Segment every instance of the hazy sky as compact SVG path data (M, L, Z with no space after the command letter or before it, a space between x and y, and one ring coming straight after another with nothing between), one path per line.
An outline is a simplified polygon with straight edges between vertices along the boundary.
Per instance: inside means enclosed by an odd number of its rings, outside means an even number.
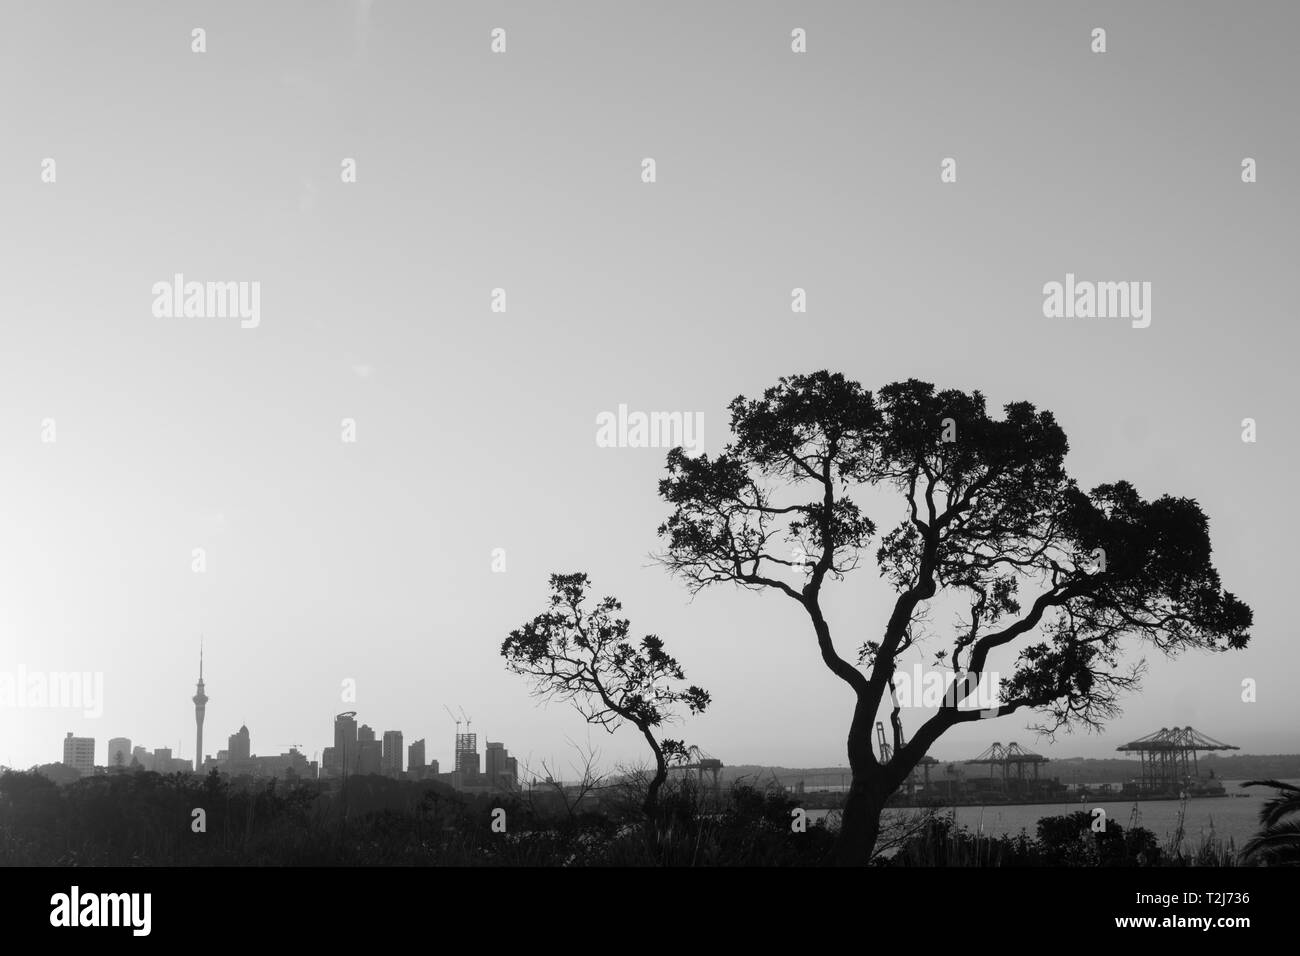
M504 635L543 608L549 572L588 570L598 592L619 595L636 632L662 635L715 706L680 732L728 764L842 765L852 694L821 664L807 620L789 599L720 589L695 598L648 559L667 509L656 494L664 450L596 447L595 416L618 409L702 412L706 450L726 441L726 403L789 374L831 367L873 388L911 376L1052 409L1070 438L1069 468L1083 486L1126 477L1146 496L1190 495L1206 509L1223 582L1256 610L1249 651L1152 661L1144 689L1102 735L1035 739L1025 714L955 729L932 752L953 760L1012 739L1052 756L1113 754L1116 745L1167 725L1187 725L1256 753L1300 751L1294 605L1296 333L1298 10L1290 4L786 3L373 3L6 4L0 23L0 317L0 671L103 671L104 716L49 709L0 710L0 764L58 761L65 731L96 737L100 764L114 735L193 758L198 634L207 637L207 753L246 722L255 754L329 746L335 712L428 741L428 756L450 764L453 726L442 705L464 706L478 731L536 768L588 734L567 706L538 707L498 655ZM1042 286L1065 277L1152 282L1152 321L1044 319ZM198 281L260 282L260 325L246 330L237 318L155 318L152 285L177 273ZM869 566L833 589L828 606L845 655L882 631L893 596ZM645 756L641 740L592 732L607 765ZM957 183L939 183L942 158L957 159ZM808 313L791 313L791 288L807 289ZM1258 160L1258 183L1241 183L1242 158ZM1258 443L1241 442L1242 418L1258 420ZM1107 53L1090 52L1092 28L1107 29ZM507 52L490 53L492 28L507 30ZM1258 680L1258 702L1241 702L1242 679ZM206 29L207 53L191 53L192 28ZM793 28L807 30L807 53L790 52ZM192 549L206 548L207 573L192 572ZM505 548L507 572L492 573L492 548ZM657 182L640 181L644 157L656 159ZM507 312L489 310L496 287L507 289ZM356 704L339 700L344 679L357 681ZM343 418L356 420L356 443L341 441ZM57 181L41 182L43 159L56 160ZM340 181L350 156L358 182Z

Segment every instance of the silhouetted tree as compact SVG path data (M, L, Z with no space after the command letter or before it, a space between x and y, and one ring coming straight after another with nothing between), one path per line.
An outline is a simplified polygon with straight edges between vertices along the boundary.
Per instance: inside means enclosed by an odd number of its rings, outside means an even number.
M1220 650L1246 646L1252 611L1222 587L1212 563L1206 517L1194 500L1165 496L1146 502L1123 480L1083 493L1065 473L1066 437L1050 413L1023 402L1007 404L1001 421L987 415L983 394L944 390L913 380L887 385L876 396L842 375L823 371L784 378L759 399L736 398L730 405L732 440L716 458L672 449L659 491L674 510L658 531L668 544L660 559L694 591L722 582L785 594L807 612L822 660L854 693L856 704L846 743L852 778L841 830L839 862L865 864L877 837L882 806L941 735L955 724L1032 709L1047 713L1047 733L1076 721L1093 727L1115 713L1118 692L1135 686L1142 668L1119 669L1120 638L1139 637L1169 655L1190 647ZM934 655L960 676L942 706L905 743L896 700L892 709L893 757L883 765L873 750L871 730L901 655L926 637L926 612L940 591L966 599L947 648ZM879 541L875 560L897 595L878 639L861 644L856 667L838 651L822 603L823 587L853 571L877 529L850 494L880 488L901 494L904 519ZM1039 640L1022 647L996 710L963 709L992 653L1038 632Z
M589 743L585 749L577 743L570 741L577 756L576 762L570 762L569 767L576 782L566 787L562 777L557 778L554 774L561 773L558 768L553 771L547 761L541 760L543 793L546 797L554 797L556 802L563 808L567 822L572 828L577 826L583 805L597 791L605 786L605 777L598 771L599 751ZM533 774L535 784L528 789L529 806L537 809L537 774Z
M682 666L664 650L663 640L651 634L636 642L629 638L630 622L617 616L623 606L615 599L607 596L590 608L586 606L588 579L587 574L551 574L549 609L510 634L500 649L509 669L531 679L538 696L570 701L588 722L614 732L624 720L639 729L655 756L656 771L648 785L643 807L649 821L653 819L658 793L667 777L668 761L685 752L683 741L656 738L655 729L673 717L672 706L685 703L692 714L706 710L710 694L695 685L680 690L674 683L686 680Z
M1272 866L1300 866L1300 787L1276 780L1244 782L1241 787L1264 786L1275 788L1278 792L1275 797L1265 801L1260 812L1261 830L1243 848L1241 855L1243 863Z

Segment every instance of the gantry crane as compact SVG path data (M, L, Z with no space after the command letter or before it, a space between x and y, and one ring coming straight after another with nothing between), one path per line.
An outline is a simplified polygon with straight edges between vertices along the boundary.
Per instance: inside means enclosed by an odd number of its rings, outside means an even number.
M894 755L894 750L887 741L882 721L878 721L876 725L881 764L887 764ZM925 780L925 787L928 791L930 785L929 768L938 762L927 754L919 762L923 769ZM914 792L918 782L915 766L906 777L906 785L909 795ZM902 732L900 727L898 733L898 742L900 746L906 746L906 739Z

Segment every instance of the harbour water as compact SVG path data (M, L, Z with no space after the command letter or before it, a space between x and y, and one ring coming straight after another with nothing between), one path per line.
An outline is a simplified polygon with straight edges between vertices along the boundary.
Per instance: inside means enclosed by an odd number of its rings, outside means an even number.
M1150 801L1097 801L1051 804L967 806L943 808L937 812L955 816L957 824L973 832L993 836L1016 835L1023 831L1034 837L1038 820L1045 817L1066 815L1081 810L1104 809L1108 818L1126 828L1133 824L1150 830L1162 845L1167 845L1176 831L1183 802L1178 800ZM1195 849L1204 837L1212 836L1225 842L1232 840L1237 851L1258 831L1259 812L1263 802L1276 792L1268 787L1241 788L1240 781L1223 780L1228 797L1188 798L1183 817L1184 849ZM809 819L817 820L839 811L808 810ZM1285 782L1300 785L1300 781L1289 780ZM887 812L918 812L893 810Z

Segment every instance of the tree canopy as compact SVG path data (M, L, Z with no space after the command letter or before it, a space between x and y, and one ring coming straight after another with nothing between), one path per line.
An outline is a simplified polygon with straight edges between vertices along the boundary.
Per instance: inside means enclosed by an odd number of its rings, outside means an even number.
M659 494L673 509L658 531L666 546L659 558L694 591L721 583L779 592L799 603L810 617L822 660L858 697L849 743L850 764L880 792L892 792L940 734L956 723L1032 709L1048 716L1048 731L1077 722L1094 726L1115 713L1120 692L1136 685L1141 667L1120 665L1121 640L1138 639L1169 655L1187 648L1222 650L1246 646L1252 611L1222 585L1212 561L1207 518L1194 500L1166 495L1148 501L1122 479L1083 492L1066 472L1067 437L1051 413L1026 402L1007 403L1000 418L989 414L980 391L940 390L915 378L887 385L874 394L837 372L786 376L756 399L738 397L730 403L732 439L716 457L671 450ZM935 657L960 674L958 692L904 744L895 706L895 757L879 769L868 732L902 654L932 634L926 611L937 594L960 595L965 609ZM820 606L823 587L857 569L872 542L879 571L896 596L877 638L862 643L856 666L842 655ZM996 714L961 708L993 652L1017 641L1018 657ZM865 489L893 490L901 499L901 521L881 533L858 501Z
M655 757L656 771L647 788L646 814L653 813L657 794L667 775L668 762L686 755L684 741L657 738L655 732L661 725L676 718L674 707L684 704L692 714L703 712L711 701L708 692L697 686L679 686L685 679L684 670L659 637L649 634L634 642L628 620L620 617L622 603L608 596L588 606L589 579L585 573L551 574L549 609L510 633L500 649L509 669L530 679L538 696L571 702L587 721L613 732L625 721L635 726L647 741Z

